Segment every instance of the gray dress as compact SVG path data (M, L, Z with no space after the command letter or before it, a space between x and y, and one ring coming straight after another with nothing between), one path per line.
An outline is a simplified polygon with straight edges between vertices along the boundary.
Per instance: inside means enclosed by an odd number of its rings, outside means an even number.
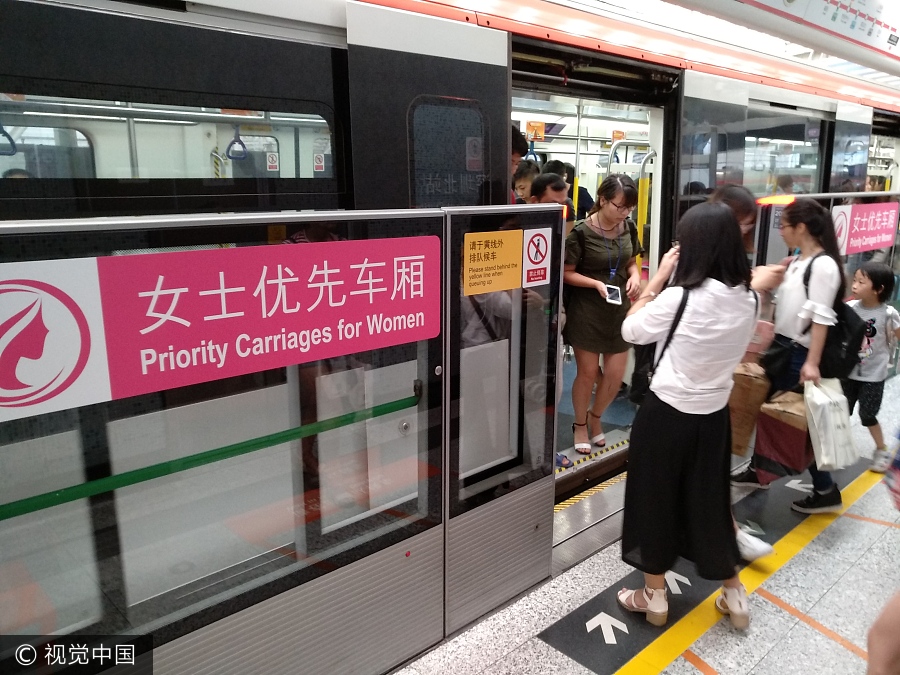
M596 289L574 286L570 286L566 309L566 324L564 329L565 341L576 348L599 354L625 352L632 346L621 337L621 326L631 304L626 292L628 274L627 267L631 258L642 252L634 224L629 219L621 235L614 238L603 237L581 221L575 225L584 232L585 251L583 257L577 234L574 229L566 238L565 265L577 265L581 257L580 274L621 288L622 305L609 304Z

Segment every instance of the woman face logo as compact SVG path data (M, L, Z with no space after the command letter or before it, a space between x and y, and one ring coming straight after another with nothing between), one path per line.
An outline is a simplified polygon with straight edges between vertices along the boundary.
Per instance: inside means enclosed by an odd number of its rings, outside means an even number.
M54 286L37 280L0 280L0 407L14 408L34 405L52 398L69 388L83 371L90 353L90 334L85 315L72 298Z
M835 233L839 251L846 251L847 239L849 235L849 225L847 209L841 209L839 206L834 215L834 223Z

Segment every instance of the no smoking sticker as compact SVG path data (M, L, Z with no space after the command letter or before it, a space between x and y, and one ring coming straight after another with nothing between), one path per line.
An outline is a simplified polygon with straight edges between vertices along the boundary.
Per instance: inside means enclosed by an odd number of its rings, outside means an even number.
M541 228L524 231L523 254L523 268L522 287L524 288L542 285L549 283L550 261L550 244L552 232L552 228Z

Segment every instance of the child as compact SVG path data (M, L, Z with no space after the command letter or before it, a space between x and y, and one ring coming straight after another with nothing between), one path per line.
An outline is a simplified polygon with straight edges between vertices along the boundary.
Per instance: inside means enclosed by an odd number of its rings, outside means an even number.
M517 198L517 203L527 203L531 195L531 185L533 181L541 172L540 167L533 161L523 159L519 164L513 177L513 182L514 188Z
M872 471L884 473L892 459L885 447L882 431L876 417L880 408L890 355L891 333L900 338L900 314L884 301L892 295L894 287L894 275L890 267L881 263L869 262L864 264L855 272L851 290L855 298L848 303L868 325L860 354L861 362L842 383L851 413L857 400L860 406L859 413L862 424L868 428L876 446L871 467Z

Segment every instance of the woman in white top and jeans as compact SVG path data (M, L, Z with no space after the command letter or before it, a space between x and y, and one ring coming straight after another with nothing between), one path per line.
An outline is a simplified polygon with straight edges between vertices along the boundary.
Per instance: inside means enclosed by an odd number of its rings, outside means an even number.
M799 198L784 209L781 222L781 234L789 249L799 248L800 256L788 265L782 283L778 289L775 322L775 340L791 347L789 367L772 381L772 391L790 390L807 381L820 382L819 366L829 326L836 324L835 304L843 299L845 289L843 268L830 212L810 198ZM802 513L837 512L843 507L841 495L829 472L819 471L814 461L809 468L814 490L809 496L792 504L792 509ZM732 477L732 485L768 488L760 482L756 473L757 459L754 455L748 469ZM808 293L803 280L808 267L810 271Z
M723 590L715 604L740 629L750 625L746 593L735 571L740 560L730 508L730 425L728 405L734 369L741 360L754 331L758 313L756 296L750 289L750 271L738 223L732 211L723 204L704 203L690 209L678 225L679 246L665 254L655 275L621 326L624 339L636 344L657 343L657 354L668 335L684 293L688 293L686 307L651 381L650 390L634 421L630 445L622 546L622 559L644 572L645 589L620 591L619 603L630 611L642 612L653 625L664 625L668 612L664 576L680 555L693 561L701 577L723 581ZM661 290L674 268L673 285Z

